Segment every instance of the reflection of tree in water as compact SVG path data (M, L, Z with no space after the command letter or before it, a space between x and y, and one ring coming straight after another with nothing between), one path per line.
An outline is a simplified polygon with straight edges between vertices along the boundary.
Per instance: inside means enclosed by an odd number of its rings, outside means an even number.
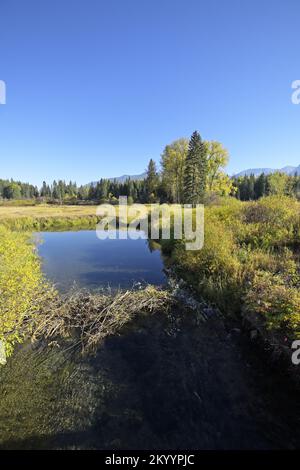
M153 240L149 238L147 239L147 243L149 250L151 253L155 251L159 251L160 249L161 248L159 243L154 240Z

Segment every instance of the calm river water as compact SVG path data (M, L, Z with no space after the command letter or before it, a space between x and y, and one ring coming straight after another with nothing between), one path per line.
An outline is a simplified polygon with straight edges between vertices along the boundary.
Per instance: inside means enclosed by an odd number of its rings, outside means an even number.
M43 269L47 277L62 291L66 291L75 284L79 287L83 287L92 290L109 287L113 289L119 288L129 288L138 283L146 283L160 286L166 282L162 257L158 245L145 239L110 239L100 240L96 235L96 231L81 231L71 232L45 232L37 234L37 238L42 242L38 244L38 250L42 260Z

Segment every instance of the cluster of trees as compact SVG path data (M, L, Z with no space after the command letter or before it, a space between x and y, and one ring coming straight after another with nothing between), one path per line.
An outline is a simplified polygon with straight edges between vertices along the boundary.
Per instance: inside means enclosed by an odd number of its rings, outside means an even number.
M112 200L112 201L117 199L121 196L127 196L130 203L131 202L147 202L148 200L146 186L146 180L133 180L128 178L125 182L121 183L115 180L102 179L95 184L85 188L86 193L86 197L84 199L101 201Z
M129 179L122 183L115 180L102 179L96 183L78 187L75 182L55 181L50 185L44 182L41 188L19 182L0 180L0 197L4 199L38 199L63 202L70 201L112 201L122 195L127 196L131 202L162 202L195 204L203 201L207 191L223 195L230 195L234 190L232 180L225 174L224 169L228 162L228 152L219 142L202 140L200 134L195 130L190 140L183 138L177 140L166 146L161 157L161 172L158 171L155 162L151 159L148 165L146 180L138 181Z
M39 193L39 197L44 198L52 199L60 201L71 199L75 199L79 198L79 190L82 188L78 188L76 182L71 181L68 183L60 179L57 183L54 179L52 185L47 185L45 181L44 181Z
M121 195L127 196L134 201L141 201L146 202L150 188L146 189L146 180L139 181L128 179L123 183L106 179L102 179L96 183L88 185L77 186L76 182L71 181L67 184L64 180L55 181L51 184L48 184L44 181L42 186L39 190L36 186L12 180L0 180L0 198L5 199L38 199L42 200L63 202L70 201L96 201L117 199Z
M23 183L19 181L12 180L0 180L0 198L5 199L52 199L61 201L74 198L80 198L81 193L84 196L83 187L77 189L77 185L71 181L67 183L61 180L57 182L55 181L49 186L45 181L40 189L28 183Z
M123 183L101 179L97 184L85 189L86 193L82 199L97 200L112 200L122 195L127 196L130 202L161 202L194 204L203 202L207 192L223 195L230 195L234 190L232 181L224 171L229 159L228 152L219 142L202 140L199 133L195 131L190 140L183 138L177 140L166 146L161 157L161 171L159 172L153 159L149 161L146 178L142 181L134 181L129 179Z
M300 200L300 175L289 176L284 173L277 172L268 175L262 174L258 176L254 175L230 178L225 171L229 158L228 152L220 142L202 140L200 134L195 130L190 140L183 138L174 141L166 146L162 152L160 164L161 168L159 172L153 159L149 161L146 178L142 180L133 180L129 178L122 183L115 180L101 179L96 183L88 185L77 186L76 182L55 181L49 186L45 181L40 189L30 184L11 180L0 180L0 199L32 199L59 202L93 201L97 202L117 200L121 196L127 196L130 202L139 202L143 203L152 202L184 203L195 204L204 201L206 194L215 194L223 196L234 196L243 201L256 200L264 196L273 194L295 196Z
M38 188L34 186L27 183L23 183L10 180L6 180L0 179L0 198L7 199L31 199L35 198L39 196L39 192Z
M206 193L215 193L221 195L228 195L232 193L233 189L232 181L224 171L229 159L228 153L221 143L214 141L203 141L199 133L196 130L189 141L183 138L175 141L165 147L161 159L161 173L158 175L156 171L154 162L151 160L148 167L147 176L147 180L151 179L152 194L148 194L148 199L158 199L164 202L194 204L203 202L205 197Z
M183 138L176 140L165 147L161 156L160 166L162 170L158 171L154 160L149 161L146 178L140 181L128 179L122 183L115 180L102 179L96 183L88 185L78 186L75 182L55 181L49 186L45 181L40 189L30 184L11 180L0 180L0 199L32 199L58 202L95 201L113 201L122 196L127 196L130 202L161 202L195 204L204 201L206 194L215 194L223 196L234 196L243 201L256 200L264 196L272 194L295 196L299 199L300 193L300 175L291 176L278 172L268 175L262 174L258 176L251 175L231 178L226 174L225 169L228 163L229 156L227 151L220 142L202 140L200 134L195 130L190 140Z
M264 196L271 195L284 195L297 197L299 200L300 194L300 175L289 175L280 172L276 172L268 175L264 174L264 173L258 176L250 175L243 176L232 179L235 196L242 201L255 200L259 199Z

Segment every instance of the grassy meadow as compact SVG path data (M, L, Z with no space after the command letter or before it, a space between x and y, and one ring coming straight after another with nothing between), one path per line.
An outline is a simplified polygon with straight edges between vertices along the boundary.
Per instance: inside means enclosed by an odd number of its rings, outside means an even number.
M102 218L96 215L97 205L66 205L44 204L39 204L35 205L0 205L0 224L12 230L43 231L51 230L76 229L94 229L97 223ZM119 213L118 206L115 205L117 220L119 220ZM178 206L169 205L172 211L177 210ZM132 216L128 215L128 222L132 221ZM149 204L143 204L147 211ZM176 206L176 210L171 208Z
M0 205L0 221L4 219L13 219L27 217L38 218L45 217L43 218L60 217L75 217L94 216L96 213L96 206L86 205L60 205L41 204L37 205L27 206L22 205L18 206L10 205Z
M73 228L88 228L93 227L97 223L96 210L96 206L62 205L39 204L30 206L24 205L19 206L11 205L0 205L0 224L1 224L13 230L30 230L34 231L54 229Z

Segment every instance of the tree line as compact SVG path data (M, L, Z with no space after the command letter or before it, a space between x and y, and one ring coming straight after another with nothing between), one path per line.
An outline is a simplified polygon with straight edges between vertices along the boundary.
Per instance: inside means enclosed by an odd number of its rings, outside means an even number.
M214 190L221 194L229 194L232 188L231 180L223 171L228 161L228 153L219 142L207 142L202 139L199 133L195 131L190 140L184 139L179 139L166 146L161 157L161 171L159 172L153 159L149 161L146 178L140 181L128 179L122 183L115 180L101 179L96 183L79 186L74 182L56 181L49 185L44 181L41 189L29 184L11 180L0 180L0 198L5 199L38 199L49 202L102 201L113 201L120 196L127 196L130 202L162 202L195 204L203 201L207 190Z
M0 198L7 199L33 199L39 197L39 189L35 186L28 183L24 183L17 181L0 179Z
M161 158L159 172L154 160L150 158L145 180L133 180L129 178L124 182L102 178L96 183L78 186L75 182L55 181L50 185L44 181L40 189L32 185L11 180L0 180L0 199L32 199L49 202L74 203L78 201L103 202L114 202L121 196L127 196L129 203L137 202L146 203L150 202L189 204L203 203L210 195L233 196L241 200L254 200L269 194L281 194L298 195L300 184L300 177L276 173L269 175L235 177L230 178L225 171L229 158L228 152L219 141L204 141L196 130L189 140L185 138L178 139L165 146Z
M238 177L233 177L232 180L234 191L234 195L239 199L243 201L256 200L260 199L262 197L270 195L285 195L300 198L300 175L289 175L279 172L275 172L267 175L263 173L257 176L252 174Z

